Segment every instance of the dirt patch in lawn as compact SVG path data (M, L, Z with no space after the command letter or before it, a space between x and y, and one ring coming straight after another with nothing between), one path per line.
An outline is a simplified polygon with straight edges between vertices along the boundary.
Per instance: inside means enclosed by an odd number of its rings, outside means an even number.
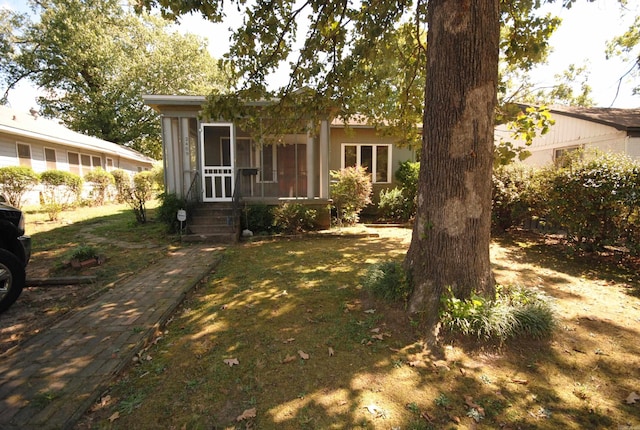
M35 249L26 270L28 283L32 280L45 281L45 285L28 285L23 291L16 302L6 311L0 315L0 356L9 353L19 347L21 343L64 318L68 312L78 308L88 301L93 300L107 288L116 288L126 283L126 279L141 268L153 263L155 259L162 257L168 248L166 244L161 245L150 242L143 244L116 240L112 237L97 236L92 231L95 226L90 225L76 231L63 243L48 249ZM69 259L64 256L81 244L92 244L106 259L101 265L76 269L67 265ZM60 278L70 279L69 283L59 283ZM94 281L79 280L88 277ZM41 248L41 242L36 245Z
M392 259L401 260L410 242L410 230L387 228L355 239L331 237L254 242L230 248L210 281L193 292L153 346L140 353L138 362L125 372L76 428L203 428L316 429L320 428L415 429L466 428L541 429L636 428L640 421L640 369L640 307L637 264L617 254L595 255L568 254L559 240L520 232L495 240L490 252L498 282L539 288L552 298L559 324L551 340L537 341L523 338L501 345L451 339L430 350L422 343L420 325L399 306L375 300L361 287L359 280L369 264Z

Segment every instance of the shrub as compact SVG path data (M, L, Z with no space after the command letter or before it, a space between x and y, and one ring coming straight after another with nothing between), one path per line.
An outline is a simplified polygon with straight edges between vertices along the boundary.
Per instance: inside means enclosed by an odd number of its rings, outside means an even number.
M143 224L147 222L146 209L146 202L152 198L155 184L153 172L149 171L143 171L135 174L132 181L128 184L123 184L123 196L124 200L133 210L138 223Z
M97 205L101 205L105 204L107 192L109 187L115 184L114 176L110 173L101 168L96 168L85 175L84 180L93 184L93 193L95 202Z
M393 261L388 261L369 266L360 283L375 296L390 301L398 301L407 302L411 291L403 268L400 263Z
M39 180L39 176L30 167L24 166L9 166L7 167L0 168L0 190L7 200L7 203L15 207L20 208L22 204L22 197L35 186Z
M80 197L83 181L81 177L75 174L69 172L57 170L49 170L44 172L40 176L40 180L44 187L43 197L46 211L48 212L50 221L56 220L60 211L76 204Z
M71 260L77 259L75 260L83 261L98 257L98 252L93 246L89 245L80 245L73 250L70 255Z
M125 171L121 169L117 169L110 172L114 178L116 189L116 200L119 204L125 202L125 194L130 186L131 178L129 174Z
M243 216L241 221L243 229L248 229L255 233L270 233L274 231L275 227L275 220L273 210L275 207L263 204L254 204L244 207Z
M575 161L562 168L545 170L540 173L542 175L539 203L545 216L552 222L566 229L568 240L573 244L588 251L596 251L607 245L615 244L626 238L632 238L640 225L637 221L637 209L639 201L638 164L623 156L607 154L599 155L585 161Z
M336 209L338 225L346 224L350 225L358 222L360 213L367 205L371 203L372 185L370 176L362 166L348 167L339 171L331 171L330 174L334 180L331 185L331 196Z
M533 172L527 171L520 167L510 166L501 166L494 169L492 180L492 231L497 232L503 232L512 227L519 225L529 213L529 206L526 199L527 188Z
M487 340L494 339L503 342L509 339L521 337L528 337L540 339L550 336L555 326L555 317L551 306L547 298L540 293L523 287L517 287L509 289L498 287L494 300L489 300L474 293L469 299L462 300L455 297L449 287L447 294L442 295L442 304L440 318L443 328L450 333Z
M406 207L404 212L408 214L407 220L416 215L417 200L419 181L420 162L405 161L400 163L399 167L395 174L396 179L400 182L402 191L405 198Z
M286 233L291 234L317 229L317 214L316 210L311 209L304 205L292 203L285 203L274 208L273 210L274 222L277 229Z
M158 196L161 202L161 203L156 212L159 221L167 225L168 231L171 233L177 233L181 227L180 223L177 219L177 214L178 210L183 209L187 210L187 215L190 211L190 208L186 200L186 199L178 197L175 193L163 193Z
M378 205L380 217L385 220L402 221L406 221L410 219L411 215L411 209L412 205L410 205L402 189L395 187L396 188L385 190L381 190Z

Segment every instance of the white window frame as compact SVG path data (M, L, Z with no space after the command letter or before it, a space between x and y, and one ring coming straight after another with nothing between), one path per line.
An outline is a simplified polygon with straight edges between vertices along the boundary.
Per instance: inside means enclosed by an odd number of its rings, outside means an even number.
M77 155L78 158L77 162L78 172L77 174L81 176L82 174L81 154L79 152L71 151L67 151L67 161L68 171L75 174L76 173L72 171L72 164L70 160L69 154L73 154Z
M377 184L387 184L391 183L392 165L392 144L382 144L360 143L342 143L341 148L341 168L343 169L348 166L345 166L345 151L347 147L356 147L356 165L361 166L361 152L362 147L372 147L372 172L370 172L372 179L372 183ZM387 147L387 175L386 181L376 181L377 173L377 147Z
M43 151L44 155L44 160L46 169L49 170L57 170L57 164L58 166L57 159L57 153L56 149L49 147L44 147ZM53 161L52 161L54 165L53 169L50 169L48 165L50 161L47 158L47 151L53 151L53 157L54 157Z
M105 164L106 162L105 169L107 171L111 171L115 169L115 164L113 158L109 157L106 157L106 159Z
M32 149L30 144L20 142L16 142L16 156L18 163L18 165L23 166L32 167ZM20 154L19 146L22 146L27 148L29 152L29 156L28 159L26 158L21 157ZM22 160L28 160L28 164L22 164Z

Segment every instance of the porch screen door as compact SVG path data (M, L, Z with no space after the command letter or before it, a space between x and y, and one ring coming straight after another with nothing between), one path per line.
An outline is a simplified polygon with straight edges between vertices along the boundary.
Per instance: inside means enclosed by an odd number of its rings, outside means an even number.
M234 180L234 144L235 140L233 124L229 123L217 123L215 124L203 124L202 129L202 136L201 140L202 144L203 164L202 168L203 192L203 201L207 202L220 201L231 201L233 196Z

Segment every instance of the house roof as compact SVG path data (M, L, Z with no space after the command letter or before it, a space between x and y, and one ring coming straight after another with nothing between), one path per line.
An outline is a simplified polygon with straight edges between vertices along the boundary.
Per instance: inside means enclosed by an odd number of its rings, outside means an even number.
M24 138L30 138L53 143L70 146L75 148L103 152L131 160L148 163L153 163L155 160L125 146L73 131L61 124L58 120L43 118L34 113L17 111L5 106L0 106L0 131Z
M640 131L640 108L632 109L589 107L552 106L549 110L553 113L557 113L576 118L599 123L605 125L611 126L619 130L626 131L630 134L637 135Z

